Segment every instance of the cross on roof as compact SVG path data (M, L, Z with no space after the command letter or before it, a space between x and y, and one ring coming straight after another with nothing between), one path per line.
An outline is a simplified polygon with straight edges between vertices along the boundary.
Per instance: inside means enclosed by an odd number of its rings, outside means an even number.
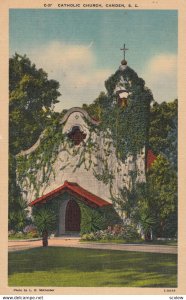
M125 48L125 43L123 47L124 48L119 49L123 51L124 57L124 61L125 59L125 52L130 49Z

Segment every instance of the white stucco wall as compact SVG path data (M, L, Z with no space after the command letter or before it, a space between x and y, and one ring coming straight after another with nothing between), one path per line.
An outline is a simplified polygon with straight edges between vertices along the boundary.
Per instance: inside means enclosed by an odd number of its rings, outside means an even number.
M128 156L126 160L123 162L116 157L115 150L111 138L105 137L105 133L99 131L90 133L89 126L85 120L85 117L82 112L75 111L70 114L63 127L63 133L69 133L73 126L79 126L80 128L86 135L84 142L79 145L70 148L67 142L61 144L60 146L59 153L53 167L55 174L51 173L48 183L40 186L39 197L55 189L63 184L65 180L72 182L76 182L84 188L96 195L112 203L111 194L115 197L120 197L120 188L127 187L127 189L131 189L132 185L132 181L130 173L132 171L137 171L137 182L145 182L145 149L142 149L138 155L136 161L132 156ZM108 170L113 174L112 187L110 185L98 180L93 173L101 174L105 168L105 164L107 164ZM24 196L29 203L35 199L35 191L33 187L31 187ZM87 151L85 151L87 142L90 136L91 133L91 140L95 145L91 150L91 154ZM79 168L77 165L83 152L85 155L85 161ZM42 175L42 171L40 170L37 175L38 180ZM22 189L26 190L26 185L23 184ZM90 156L92 161L90 167ZM25 181L29 179L25 179Z

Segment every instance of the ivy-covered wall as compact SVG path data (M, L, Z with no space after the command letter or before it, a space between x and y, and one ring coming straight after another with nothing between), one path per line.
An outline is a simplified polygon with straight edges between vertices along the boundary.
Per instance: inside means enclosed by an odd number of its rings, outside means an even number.
M148 146L148 134L149 126L150 108L150 104L153 99L151 91L146 87L143 79L139 78L135 71L127 66L125 70L117 70L115 74L110 77L105 83L106 88L108 92L108 102L110 102L107 109L104 109L102 119L102 126L110 128L115 146L117 150L117 154L119 158L124 159L130 154L135 156L144 146ZM116 86L120 83L121 79L125 83L123 87L128 93L127 102L127 107L119 107L118 102L118 97L115 91Z
M59 146L64 143L65 137L62 131L62 124L61 126L58 119L54 124L48 126L44 132L42 139L38 147L34 151L27 155L23 155L21 154L16 156L17 162L17 178L19 184L25 192L32 191L34 199L40 196L40 188L45 184L46 186L52 173L55 179L55 170L53 165L56 160L57 156L59 152Z
M121 223L121 220L119 216L116 212L113 207L107 206L109 207L99 208L92 208L83 203L79 201L77 201L80 207L81 213L81 234L93 232L99 230L103 230L107 228L112 225L116 224Z
M101 110L101 118L100 123L91 122L82 111L73 111L66 119L65 123L61 123L59 119L55 121L46 128L36 148L32 151L28 151L17 156L17 174L18 182L22 190L22 194L27 202L32 201L38 197L49 192L62 185L65 180L75 182L94 194L114 204L117 209L121 201L127 201L123 197L123 189L130 192L134 189L137 182L145 182L146 178L145 167L145 151L148 144L148 128L150 103L152 99L151 92L146 88L143 80L139 78L133 70L128 67L124 70L119 70L106 81L107 94L104 98L104 106ZM127 107L119 107L115 87L122 78L125 82L125 88L128 92ZM69 139L69 134L74 121L74 126L80 126L86 137L80 144L75 146L72 140Z
M65 180L75 182L94 194L112 203L113 195L118 195L124 186L131 190L132 178L131 174L135 171L137 173L136 180L145 181L145 171L144 152L139 153L139 157L128 155L125 160L117 158L116 148L112 139L109 129L102 130L101 125L96 126L87 121L83 115L75 112L74 115L79 118L78 121L81 125L88 133L85 140L79 145L75 146L72 141L68 138L68 132L64 132L64 125L59 123L52 126L45 131L41 141L37 148L25 155L19 155L17 158L17 167L18 181L28 202L33 200L40 196L49 192L62 185ZM68 126L68 119L65 125Z

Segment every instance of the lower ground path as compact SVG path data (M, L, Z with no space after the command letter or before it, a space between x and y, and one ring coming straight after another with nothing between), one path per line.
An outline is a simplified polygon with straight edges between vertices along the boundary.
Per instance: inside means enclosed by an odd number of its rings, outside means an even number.
M173 254L177 254L177 246L158 245L146 244L123 244L107 243L85 242L80 242L80 238L64 237L60 237L58 238L53 238L49 239L48 245L50 246L63 247L68 247L93 249L108 250L132 251L140 252L163 253ZM25 240L20 241L16 240L12 240L8 242L8 250L9 252L22 250L34 248L43 246L42 245L42 240Z

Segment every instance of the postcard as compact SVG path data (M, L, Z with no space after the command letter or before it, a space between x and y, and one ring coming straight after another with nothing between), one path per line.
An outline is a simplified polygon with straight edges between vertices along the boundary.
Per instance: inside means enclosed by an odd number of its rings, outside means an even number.
M185 277L186 224L185 219L185 145L184 141L185 127L185 40L184 33L186 17L184 1L149 1L145 0L117 1L38 1L32 3L26 0L0 2L1 40L1 110L0 114L1 188L1 263L0 288L1 294L14 295L114 294L127 295L168 295L173 296L186 294Z

